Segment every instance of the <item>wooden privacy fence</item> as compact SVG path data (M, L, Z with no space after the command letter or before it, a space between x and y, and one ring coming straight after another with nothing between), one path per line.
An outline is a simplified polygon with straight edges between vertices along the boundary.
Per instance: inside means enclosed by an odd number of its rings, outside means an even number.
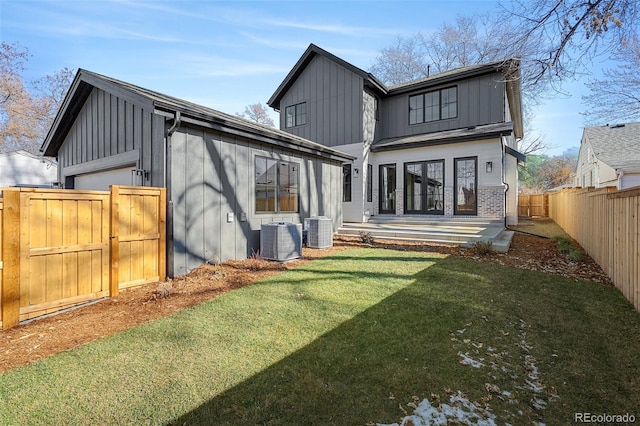
M11 328L21 321L99 298L118 295L118 290L136 285L164 280L166 276L166 190L162 188L112 186L110 191L89 191L3 188L0 200L0 328Z
M566 189L550 194L550 217L578 242L603 269L612 280L615 285L636 308L640 309L640 187L618 191L613 188Z
M519 216L530 217L548 217L549 212L548 208L549 204L549 194L522 194L518 196L518 210Z

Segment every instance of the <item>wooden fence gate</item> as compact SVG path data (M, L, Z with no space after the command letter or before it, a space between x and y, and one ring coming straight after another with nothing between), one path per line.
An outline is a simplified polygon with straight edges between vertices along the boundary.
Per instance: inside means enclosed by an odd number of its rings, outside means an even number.
M166 190L162 188L112 186L110 192L94 191L27 189L2 189L3 197L0 201L0 307L1 328L10 328L25 320L99 298L118 295L119 289L166 279L166 265L165 260Z
M528 217L548 217L549 213L549 194L522 194L518 196L518 210L519 216Z

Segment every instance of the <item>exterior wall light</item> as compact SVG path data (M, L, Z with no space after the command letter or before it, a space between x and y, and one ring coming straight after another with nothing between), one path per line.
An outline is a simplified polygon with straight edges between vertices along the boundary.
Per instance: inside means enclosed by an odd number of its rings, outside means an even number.
M492 162L490 161L488 162L486 162L486 171L487 173L491 173L492 171Z

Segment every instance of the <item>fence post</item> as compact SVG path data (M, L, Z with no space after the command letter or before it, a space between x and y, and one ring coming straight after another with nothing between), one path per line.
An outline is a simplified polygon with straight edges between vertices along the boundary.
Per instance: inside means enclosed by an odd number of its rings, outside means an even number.
M166 228L167 224L166 219L167 199L166 192L166 188L160 188L159 205L158 213L159 211L158 224L159 235L158 250L158 268L159 280L162 282L166 280Z
M4 209L2 225L3 251L3 267L2 272L3 276L3 280L2 290L0 296L2 299L2 326L4 330L19 325L20 315L20 228L20 190L3 189Z
M110 263L109 297L114 297L118 295L119 291L119 234L120 230L119 211L119 186L115 185L111 185L110 188Z

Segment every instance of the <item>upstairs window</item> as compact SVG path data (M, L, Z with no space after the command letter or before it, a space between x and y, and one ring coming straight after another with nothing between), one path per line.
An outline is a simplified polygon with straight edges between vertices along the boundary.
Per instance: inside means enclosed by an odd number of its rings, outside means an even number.
M302 102L285 108L286 123L285 124L286 128L288 128L305 125L307 121L306 102Z
M457 117L457 87L443 89L424 93L409 97L409 123L410 125L447 119Z

